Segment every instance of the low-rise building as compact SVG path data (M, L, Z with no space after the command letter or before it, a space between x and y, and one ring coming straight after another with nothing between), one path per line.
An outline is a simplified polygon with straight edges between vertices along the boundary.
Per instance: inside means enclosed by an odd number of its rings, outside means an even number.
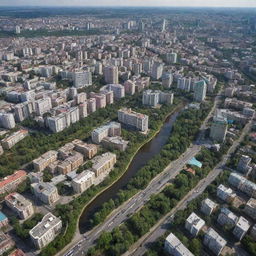
M254 241L256 241L256 225L255 223L251 229L250 234Z
M207 247L216 255L220 255L221 251L222 251L226 244L227 243L225 239L220 236L214 229L210 228L207 231L207 232L204 237L203 244Z
M8 207L13 210L20 219L26 219L30 217L34 214L34 210L32 202L23 197L21 194L15 192L10 194L5 197L5 202Z
M15 246L15 242L13 240L8 234L4 234L3 232L0 232L0 255L2 255L7 251L11 249L11 248Z
M34 228L29 231L30 236L32 241L36 247L36 248L40 249L44 247L52 241L54 240L54 239L58 234L61 230L62 226L62 222L61 219L55 216L51 213L47 213L43 218L42 221L37 224Z
M95 177L95 173L91 171L87 170L85 170L79 174L72 180L72 184L73 190L77 193L81 193L88 189L88 188L94 184Z
M97 153L97 146L93 144L88 144L83 142L83 141L77 139L72 142L75 146L74 150L75 149L78 152L82 154L83 154L84 158L92 159Z
M232 172L229 177L228 182L233 186L241 191L251 197L256 198L256 184L246 179L246 178L239 174L234 172Z
M115 154L108 152L96 157L92 160L93 163L92 170L95 174L96 177L103 175L107 175L111 170L114 166L116 162L116 154Z
M245 217L240 216L233 231L234 236L240 241L241 241L249 229L250 228L250 224L249 221L244 218Z
M23 139L28 135L28 131L23 129L22 129L18 131L5 138L1 141L3 148L8 150L9 149L10 149L16 144Z
M107 124L97 128L93 130L91 135L92 139L93 142L97 144L101 143L101 142L105 137L120 136L121 134L121 124L117 122L111 122Z
M205 221L202 219L197 215L193 212L192 212L188 218L186 220L185 224L185 228L189 231L192 236L197 236L199 232L205 224Z
M43 171L46 167L52 163L57 160L58 152L53 150L52 150L45 153L38 158L34 160L33 161L33 165L35 170L41 172L39 171Z
M26 256L24 252L20 249L15 249L15 250L11 252L8 256Z
M27 173L23 170L19 170L14 173L14 174L7 176L3 179L0 182L0 194L13 192L18 186L21 183L26 179L27 175Z
M112 148L117 149L121 151L125 151L127 147L129 142L125 140L124 140L120 137L116 136L118 137L105 137L102 141L102 145L107 148Z
M202 211L205 215L210 216L215 209L217 208L218 204L217 204L208 198L207 198L203 200L201 204L201 213Z
M217 196L221 199L226 202L232 202L234 199L236 195L231 188L228 188L226 187L222 184L220 184L217 189Z
M164 248L166 252L170 255L177 256L193 256L193 255L183 244L173 233L170 233L165 240Z
M246 214L254 220L256 220L256 199L252 198L250 198L246 204L244 210Z
M248 156L246 155L242 155L238 163L237 168L238 171L246 175L247 175L251 172L252 168L253 167L249 167L251 166L249 165L252 159Z
M46 204L47 204L51 205L55 203L59 200L59 196L57 188L52 184L47 182L43 182L39 183L35 183L31 184L31 186L36 197Z
M232 212L227 208L223 207L222 209L221 207L221 211L219 215L218 216L217 221L221 226L226 225L228 225L230 227L234 227L236 224L238 220L238 217Z

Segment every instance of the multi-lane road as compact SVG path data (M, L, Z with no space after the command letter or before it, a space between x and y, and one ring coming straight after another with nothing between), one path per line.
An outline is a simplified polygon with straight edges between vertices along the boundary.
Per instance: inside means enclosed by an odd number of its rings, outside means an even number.
M185 209L187 205L190 201L194 199L202 193L210 183L212 183L216 178L222 171L227 161L239 145L244 138L244 137L249 131L251 127L251 122L249 122L244 128L240 136L232 145L227 152L223 157L222 161L209 173L207 177L199 182L196 187L187 194L170 213L161 220L145 235L131 247L129 251L122 256L140 256L144 254L147 250L147 246L158 239L161 236L168 230L168 225L172 220L175 213L179 210Z
M150 198L154 194L158 193L165 187L167 183L177 175L188 161L195 156L196 156L201 149L202 145L202 141L204 136L204 132L207 126L207 122L212 116L216 107L220 102L221 97L219 93L215 98L213 107L201 126L198 138L195 143L190 146L183 155L182 155L176 160L170 163L161 174L157 175L144 190L139 192L135 195L129 200L124 203L119 207L101 224L97 226L92 230L84 234L82 238L77 238L73 243L73 245L75 241L75 245L67 251L65 255L79 256L85 254L89 248L93 245L103 231L110 231L114 228L118 226L126 220L132 214L139 210Z

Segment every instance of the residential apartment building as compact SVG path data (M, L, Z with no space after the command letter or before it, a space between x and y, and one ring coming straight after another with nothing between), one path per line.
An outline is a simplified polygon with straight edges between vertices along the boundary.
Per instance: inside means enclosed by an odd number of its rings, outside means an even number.
M217 188L217 196L221 199L226 202L232 202L236 196L236 195L231 188L228 188L226 187L222 184L220 184Z
M226 138L227 128L227 122L226 118L220 117L214 117L213 120L213 122L210 129L210 138L214 141L220 142L224 142L225 138Z
M208 216L210 216L211 215L213 211L215 211L218 205L219 204L217 204L210 199L208 198L207 198L203 200L201 204L201 212Z
M95 173L89 170L85 170L76 176L72 181L72 186L73 190L77 193L81 193L88 189L88 188L94 184L95 177Z
M73 75L73 86L77 88L79 88L87 86L92 85L92 76L91 72L87 71L82 71L80 72L74 72Z
M20 194L15 192L10 194L5 197L5 202L8 207L21 219L27 219L31 217L34 213L34 208L32 202L24 197Z
M1 113L0 111L0 127L7 129L12 129L14 128L16 124L15 122L14 115L11 113Z
M102 87L100 91L102 92L103 91L113 91L114 99L117 99L118 100L124 97L125 97L125 87L123 85L119 84L107 84L107 85Z
M187 218L185 223L185 227L193 237L197 236L199 232L205 224L205 221L193 212L192 212L188 218Z
M148 116L143 114L138 113L131 110L132 109L123 108L118 111L118 121L126 125L137 129L143 132L147 132L148 128Z
M119 82L118 71L118 67L116 66L108 66L104 67L103 71L105 82L108 84L118 84Z
M207 85L205 81L203 80L196 82L194 86L194 100L198 102L203 102L205 100L207 89Z
M248 220L241 216L240 216L237 222L233 231L234 236L240 241L241 241L248 231L250 227L250 224Z
M121 134L121 124L117 122L111 122L107 124L97 128L93 130L91 135L92 139L93 142L97 144L101 143L101 142L104 138L110 136L108 137L120 136Z
M32 241L36 248L41 249L47 245L52 241L53 241L56 236L60 233L62 227L62 223L61 219L55 216L51 213L47 213L39 223L33 228L29 231L30 237Z
M93 163L92 170L95 174L96 178L103 175L108 174L114 166L116 162L116 155L112 153L108 152L96 157L92 160Z
M0 182L0 194L7 193L9 193L15 190L18 186L21 183L26 179L27 175L27 173L23 170L19 170L14 173L14 174L7 176L3 179Z
M246 204L244 210L246 214L254 220L256 220L256 199L252 198L250 198Z
M32 161L34 169L37 171L41 172L42 171L49 165L55 161L57 160L58 152L56 151L52 150L45 153L38 158Z
M231 227L234 227L236 224L238 220L238 218L232 211L231 212L228 208L224 207L222 208L221 209L219 216L218 214L217 222L222 226L227 225Z
M76 151L82 154L83 154L84 158L91 159L97 154L97 146L93 144L88 144L83 142L83 141L77 139L71 142L76 146L74 148Z
M4 233L1 230L0 235L0 255L2 255L6 252L10 250L11 248L15 246L15 242L14 241L9 235Z
M52 184L48 182L41 182L39 183L35 183L31 184L31 187L34 193L34 195L44 203L50 205L54 204L55 203L59 200L59 196L57 188Z
M209 228L204 237L203 244L209 248L215 255L220 255L227 242L226 241L226 240L219 235L214 229L210 228Z
M169 254L167 255L178 256L191 256L195 255L191 253L183 244L173 233L171 233L166 237L164 245L164 250Z
M35 109L36 115L41 116L45 113L46 113L50 111L52 107L51 98L49 97L45 97L45 98L37 100L36 102L35 100Z
M117 136L115 137L107 137L103 138L102 143L103 147L110 149L112 148L117 149L121 151L125 151L127 147L129 142L123 139L122 138L122 137Z
M2 140L1 141L3 148L8 150L9 149L10 149L16 144L23 139L28 135L28 130L27 130L22 129L18 131L13 133L9 136L5 138Z
M232 172L229 177L228 182L233 186L241 191L251 197L256 198L256 184L248 180L241 175L237 173L233 172Z

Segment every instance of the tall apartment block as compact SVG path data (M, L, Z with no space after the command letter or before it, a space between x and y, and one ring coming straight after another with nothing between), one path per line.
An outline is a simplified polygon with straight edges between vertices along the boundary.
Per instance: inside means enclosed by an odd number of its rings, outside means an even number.
M74 72L73 75L73 83L74 87L79 88L87 86L92 85L92 76L91 72L87 71L82 71L80 72Z
M108 66L104 67L103 71L105 82L108 84L118 84L119 82L118 71L118 67L116 66Z
M205 81L203 80L196 82L194 88L194 100L198 102L203 102L205 100L207 89L207 85Z
M123 108L118 111L118 121L126 125L137 129L143 132L146 132L148 129L148 116L140 113L135 112L130 109L124 108Z

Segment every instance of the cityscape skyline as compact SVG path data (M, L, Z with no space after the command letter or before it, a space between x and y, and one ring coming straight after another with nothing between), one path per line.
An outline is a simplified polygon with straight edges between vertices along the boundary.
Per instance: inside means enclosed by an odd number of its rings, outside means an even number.
M154 6L163 7L167 6L170 7L256 7L256 0L228 0L224 1L218 0L212 0L208 1L198 0L193 1L185 0L180 0L178 4L176 1L170 0L161 0L156 3L155 1L151 0L146 1L139 0L135 0L129 1L129 3L118 0L98 0L93 2L86 0L75 0L71 2L66 0L56 1L58 0L46 0L42 2L38 0L3 0L0 2L0 6L38 6L42 7L42 6L46 7L51 6L65 6L69 7L84 6L99 7L97 6L112 7L122 6L125 7L156 7Z

